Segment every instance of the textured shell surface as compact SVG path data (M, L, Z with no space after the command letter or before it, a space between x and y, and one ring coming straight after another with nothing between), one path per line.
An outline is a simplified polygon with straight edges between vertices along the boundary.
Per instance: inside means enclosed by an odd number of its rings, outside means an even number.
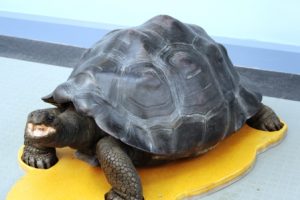
M94 118L99 127L110 135L133 147L152 153L164 155L187 155L196 152L204 152L215 145L224 138L239 129L247 119L257 112L261 104L261 95L248 89L241 81L228 56L225 48L211 39L203 29L198 26L183 23L169 16L160 15L153 18L139 26L126 29L115 30L109 33L92 47L86 51L66 82L59 85L44 101L54 101L56 105L62 105L69 102L73 103L78 112Z

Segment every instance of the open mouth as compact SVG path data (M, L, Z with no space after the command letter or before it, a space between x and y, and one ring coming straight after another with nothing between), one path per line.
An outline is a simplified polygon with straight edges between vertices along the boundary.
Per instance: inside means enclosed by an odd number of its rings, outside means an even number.
M33 137L43 137L47 136L56 132L56 131L57 130L52 127L47 126L43 124L36 124L28 123L27 126L26 130L27 134L28 134Z

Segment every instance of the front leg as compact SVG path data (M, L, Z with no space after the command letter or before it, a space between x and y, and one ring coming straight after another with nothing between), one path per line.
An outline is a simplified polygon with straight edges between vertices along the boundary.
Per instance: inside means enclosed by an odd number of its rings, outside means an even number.
M56 155L56 152L55 148L39 148L32 145L25 145L21 159L28 165L32 167L43 169L47 169L51 167L57 163L58 161L58 159Z
M96 153L100 163L101 163L101 167L109 183L111 184L112 188L105 196L105 200L142 200L143 198L142 188L140 179L134 166L128 155L127 155L121 147L121 143L115 139L110 136L108 136L101 139L97 144Z

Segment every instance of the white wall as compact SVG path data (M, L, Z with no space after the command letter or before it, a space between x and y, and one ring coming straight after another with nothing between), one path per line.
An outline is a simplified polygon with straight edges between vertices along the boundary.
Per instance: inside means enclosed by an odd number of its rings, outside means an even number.
M185 22L197 24L201 26L207 30L209 34L216 36L243 39L247 39L282 44L300 46L300 0L229 0L225 1L219 0L152 0L145 1L133 0L109 0L105 1L97 0L86 0L82 1L76 0L53 0L49 1L33 0L0 0L0 11L4 11L46 16L67 19L104 23L127 26L137 25L157 14L169 14Z

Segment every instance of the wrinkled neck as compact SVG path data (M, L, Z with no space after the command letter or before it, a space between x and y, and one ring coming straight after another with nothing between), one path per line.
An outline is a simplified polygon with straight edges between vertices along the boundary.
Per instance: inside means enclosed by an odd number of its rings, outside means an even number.
M60 115L59 116L60 119L62 123L62 132L57 135L57 145L59 145L59 147L68 146L69 146L76 149L89 148L89 147L94 145L93 143L97 142L98 138L100 138L100 137L97 132L97 126L92 118L87 117L79 114L73 109L68 109Z

